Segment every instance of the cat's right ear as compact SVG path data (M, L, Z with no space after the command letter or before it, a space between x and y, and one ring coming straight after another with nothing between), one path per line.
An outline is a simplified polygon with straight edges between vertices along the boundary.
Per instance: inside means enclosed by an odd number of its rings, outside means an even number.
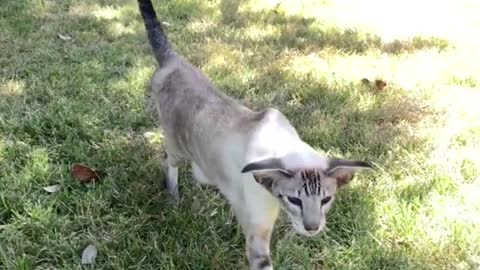
M242 173L252 173L254 177L255 181L271 192L273 185L274 181L280 177L293 177L293 174L290 170L286 169L281 160L277 158L271 158L249 163L243 167Z
M274 181L273 173L271 172L267 172L265 173L253 173L253 174L255 181L261 185L270 192L272 191L272 189Z
M254 162L252 162L244 166L243 170L242 168L242 173L246 173L249 172L253 173L266 172L272 172L276 171L286 175L289 176L293 176L293 174L290 170L286 169L282 162L282 160L278 158L269 158L271 159L266 159Z

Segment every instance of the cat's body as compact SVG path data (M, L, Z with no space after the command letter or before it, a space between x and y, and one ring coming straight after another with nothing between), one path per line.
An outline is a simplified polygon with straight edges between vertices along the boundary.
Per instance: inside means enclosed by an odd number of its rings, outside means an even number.
M191 161L194 177L199 183L214 185L230 200L232 205L238 205L243 206L235 211L244 211L241 216L271 216L273 221L279 208L278 204L264 188L254 181L252 174L241 174L242 169L247 162L248 144L253 141L251 137L260 137L259 128L267 129L269 125L277 125L281 117L280 113L272 109L259 112L255 112L238 104L215 89L204 75L199 70L176 55L164 62L163 67L157 69L151 80L152 97L159 115L160 124L164 134L170 171L177 167L181 161ZM260 208L266 202L264 214L249 214L244 210ZM167 186L176 197L176 188L177 184L175 179L168 179ZM257 195L251 198L253 194L264 194L265 199ZM296 136L295 130L291 128L292 135ZM269 147L265 144L261 144L262 148ZM248 207L249 203L256 207Z
M151 80L151 96L156 108L164 135L168 166L167 189L174 197L178 199L178 166L180 161L191 161L193 173L198 182L216 186L227 199L233 208L246 236L247 244L247 255L251 269L272 269L269 247L271 233L281 206L285 209L291 218L295 229L307 235L315 235L326 225L324 215L330 206L341 176L347 183L357 168L368 167L366 163L330 160L320 155L311 147L302 141L289 121L277 110L269 109L259 112L255 112L239 104L216 89L201 71L173 52L157 19L150 0L138 0L151 45L160 64Z

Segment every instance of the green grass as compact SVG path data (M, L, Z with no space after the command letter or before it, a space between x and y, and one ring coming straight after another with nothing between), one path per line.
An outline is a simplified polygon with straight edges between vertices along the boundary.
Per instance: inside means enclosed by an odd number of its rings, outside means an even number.
M377 168L373 173L359 175L353 184L341 191L328 219L329 231L317 237L307 238L293 234L285 218L280 219L274 236L272 254L277 269L478 269L480 265L480 109L480 82L479 5L471 0L434 2L434 7L409 1L341 1L258 1L181 0L153 1L178 52L205 71L218 87L254 109L275 106L285 113L308 143L333 155L371 160ZM192 185L190 172L184 168L181 175L182 202L177 206L172 206L163 190L162 137L146 107L145 89L156 64L149 47L135 2L118 0L17 0L6 0L0 7L0 269L81 269L81 252L90 243L99 248L95 269L237 269L246 267L243 235L226 203L214 189ZM75 161L108 171L106 181L93 185L81 185L70 178L69 167ZM385 80L389 84L383 92L360 83L362 78ZM49 195L41 187L60 183L62 191ZM72 37L68 42L58 38L58 33Z

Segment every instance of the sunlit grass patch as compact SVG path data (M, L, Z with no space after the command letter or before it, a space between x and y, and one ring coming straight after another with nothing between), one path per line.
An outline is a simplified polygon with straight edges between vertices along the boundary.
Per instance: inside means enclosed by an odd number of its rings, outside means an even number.
M21 81L13 80L9 80L4 83L0 85L0 97L3 99L8 99L9 96L17 96L22 95L25 87L24 83Z
M480 52L477 40L480 8L477 1L350 1L266 1L196 0L164 1L154 0L154 5L175 49L187 59L202 69L221 90L257 110L272 106L284 112L303 138L314 147L333 156L367 159L373 162L376 171L358 177L340 193L328 219L329 230L319 237L305 238L292 233L285 219L280 220L273 239L272 252L276 269L473 269L479 268L480 240L478 192L480 183L480 91ZM134 0L31 1L8 1L0 9L0 189L0 269L79 268L81 250L91 242L99 248L97 267L119 269L237 269L245 266L243 237L233 215L219 193L210 188L192 186L190 171L182 169L180 182L183 200L178 207L172 207L163 191L164 165L163 137L152 116L145 94L155 63ZM80 185L69 176L69 167L74 161L107 171L104 182L93 185ZM362 83L362 79L385 81L387 86L380 90L373 84ZM54 194L44 192L43 186L61 184L61 190ZM59 39L59 34L71 37L67 40Z

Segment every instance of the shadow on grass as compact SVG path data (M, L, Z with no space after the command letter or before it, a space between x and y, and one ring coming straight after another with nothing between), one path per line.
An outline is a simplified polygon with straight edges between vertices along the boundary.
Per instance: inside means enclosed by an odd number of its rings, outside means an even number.
M25 82L23 94L12 96L0 112L6 121L0 134L8 141L1 170L3 177L1 201L4 208L0 214L0 223L15 226L4 233L8 254L14 257L22 252L35 265L69 268L76 263L82 247L93 241L98 244L102 253L97 262L101 266L123 269L134 266L170 269L203 268L214 269L237 268L243 256L244 240L225 203L218 193L206 192L206 188L190 187L182 180L183 202L176 208L168 201L159 183L164 177L158 148L146 142L142 134L155 128L154 122L145 111L143 92L148 78L137 70L155 64L143 31L118 35L110 33L111 25L115 20L99 20L92 16L57 17L54 12L48 16L36 18L24 25L8 25L12 39L8 49L10 55L18 55L15 61L5 61L4 77ZM268 105L277 107L287 115L305 140L314 146L340 155L365 157L385 166L385 153L397 145L421 147L421 142L411 137L402 127L401 123L414 125L425 111L406 96L392 97L368 93L359 94L354 89L330 88L323 82L313 78L299 78L280 69L270 68L258 73L256 79L262 91L234 93L254 108L260 109ZM172 40L201 40L194 48L201 48L201 41L208 37L219 37L215 32L223 28L237 30L240 34L249 24L273 25L280 33L256 41L240 35L226 35L219 40L238 48L266 47L275 51L287 47L306 52L332 46L342 51L360 54L372 48L388 51L378 37L347 30L317 28L314 19L283 15L274 11L256 12L238 12L240 5L222 1L222 23L205 32L188 32L184 28L193 16L206 17L211 10L199 1L182 1L183 8L172 8L178 4L173 1L159 7L161 15L164 9L173 23L171 32ZM312 260L294 262L296 254L291 254L281 229L276 232L274 241L282 246L274 255L277 265L333 266L322 257L332 245L341 252L357 242L380 251L364 263L367 269L383 269L408 264L408 259L385 250L367 233L376 229L375 196L366 190L369 184L359 184L342 191L329 219L330 232L319 240L298 238L295 243L303 243L320 254L311 254ZM72 181L68 175L68 166L76 161L107 170L109 176L105 182L95 186L84 186ZM425 47L442 47L442 41L426 41L411 45L402 42L392 53ZM35 203L52 211L47 213L53 220L37 219L30 223L30 209ZM65 190L55 197L42 193L41 187L59 181ZM367 109L358 107L359 95L371 95L372 105ZM195 63L203 63L213 56L201 49L193 57ZM69 43L58 39L56 35L67 31L73 38ZM118 21L125 23L132 15L128 13ZM145 81L131 84L137 75ZM13 184L6 184L7 177L17 179ZM287 90L282 83L295 80ZM190 178L189 172L183 171L181 179ZM239 88L248 89L249 85L239 82ZM30 34L14 37L17 32ZM175 29L184 33L176 37ZM11 10L15 14L21 11L16 8ZM45 166L43 171L35 162Z

